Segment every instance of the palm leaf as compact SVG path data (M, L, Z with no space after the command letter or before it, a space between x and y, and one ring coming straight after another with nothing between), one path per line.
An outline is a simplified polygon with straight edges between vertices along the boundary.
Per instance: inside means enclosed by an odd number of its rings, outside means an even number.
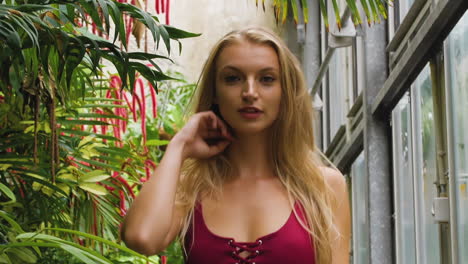
M379 23L381 15L385 20L387 17L387 11L383 0L361 0L361 3L368 22L369 26L373 23ZM299 13L297 3L298 0L274 0L273 4L276 22L285 23L288 15L288 6L291 5L292 11L292 17L296 24L298 23L298 15ZM354 0L346 0L346 5L350 10L353 18L353 22L356 26L362 24L361 14ZM327 6L324 0L319 0L320 9L325 26L328 32L329 25L327 11ZM336 23L338 28L341 29L341 14L338 5L337 0L332 0L332 2ZM308 5L306 0L300 0L304 22L306 25L308 22ZM391 5L392 0L385 0L386 4Z
M82 232L68 229L58 228L48 228L48 230L56 231L61 232L68 233L88 238L113 247L132 255L132 256L136 256L144 259L149 262L153 263L157 263L155 262L149 258L125 247L120 245L116 243L102 238L97 236Z

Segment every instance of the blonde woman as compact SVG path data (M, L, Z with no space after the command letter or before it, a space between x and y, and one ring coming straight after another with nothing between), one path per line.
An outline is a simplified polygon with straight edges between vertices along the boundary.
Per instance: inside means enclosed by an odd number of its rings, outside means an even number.
M199 82L194 114L171 141L162 160L151 179L145 184L126 216L122 230L123 239L130 248L148 255L160 253L175 239L181 239L186 253L186 263L195 264L255 263L287 263L292 264L329 263L338 264L349 263L350 215L346 184L344 178L338 171L322 166L314 144L311 99L306 89L303 74L296 58L276 35L268 30L257 28L249 28L227 34L216 44L207 60Z

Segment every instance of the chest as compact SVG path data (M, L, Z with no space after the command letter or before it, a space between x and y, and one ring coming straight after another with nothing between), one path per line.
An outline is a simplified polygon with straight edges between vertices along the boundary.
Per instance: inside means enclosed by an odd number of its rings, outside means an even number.
M278 263L301 264L313 264L315 256L310 235L299 223L299 219L305 220L302 212L302 208L297 202L294 207L297 214L291 214L284 225L277 230L271 233L253 238L241 239L241 235L233 236L221 236L212 232L203 221L202 206L197 206L194 213L194 222L186 236L187 264L205 264L236 263L240 264L249 263Z
M254 241L260 237L276 232L284 226L292 214L292 207L288 199L286 191L280 186L273 184L263 186L246 186L243 188L225 188L222 195L217 199L204 199L201 203L201 213L206 226L213 233L220 236L235 238L236 241Z

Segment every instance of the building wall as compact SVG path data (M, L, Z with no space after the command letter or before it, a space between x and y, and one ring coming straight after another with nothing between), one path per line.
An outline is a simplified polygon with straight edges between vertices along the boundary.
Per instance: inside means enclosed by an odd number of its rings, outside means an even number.
M271 1L266 1L266 9L265 13L260 5L257 9L254 0L226 1L198 0L196 1L186 0L171 1L173 5L170 18L172 22L172 26L192 32L203 34L197 38L183 40L183 50L180 56L176 51L172 56L178 69L186 76L189 81L195 82L197 81L204 62L208 55L208 53L217 40L230 31L248 26L260 26L269 28L278 32L274 19Z
M323 28L320 32L322 45L320 58L322 62L321 67L327 70L318 93L323 101L319 122L322 149L347 177L352 203L353 229L352 250L349 255L353 263L454 263L468 263L467 245L468 223L467 190L468 138L465 133L468 126L468 79L465 75L468 71L468 25L467 2L462 0L442 0L434 1L402 0L389 9L389 20L371 27L363 26L359 28L350 45L334 49L332 38ZM306 70L306 75L315 82L318 70ZM305 56L303 60L317 60L316 55ZM325 59L330 53L332 57L329 64ZM302 49L308 50L307 42Z
M147 51L169 56L174 63L167 60L158 60L157 63L164 71L177 71L183 74L188 82L193 83L197 81L202 68L210 50L217 40L230 31L250 26L258 26L268 28L280 34L283 31L281 26L277 27L275 21L271 0L266 0L265 3L266 10L264 12L261 3L257 9L255 0L225 1L201 0L194 1L186 0L165 0L170 2L170 8L169 15L170 25L183 30L195 33L201 33L201 36L181 40L183 52L179 53L179 44L175 41L171 41L171 54L168 54L164 43L160 43L159 48L154 45L153 36L144 34L139 44L137 42L134 36L130 36L129 45L129 50L134 51ZM145 10L158 17L160 23L166 23L166 14L162 13L158 15L155 10L155 0L148 0L146 8L142 3L141 5ZM110 73L115 71L111 66L109 68Z

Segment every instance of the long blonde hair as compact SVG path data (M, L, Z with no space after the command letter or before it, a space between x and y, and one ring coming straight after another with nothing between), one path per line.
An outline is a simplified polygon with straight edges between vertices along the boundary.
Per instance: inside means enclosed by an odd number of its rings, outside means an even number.
M243 30L235 31L229 33L219 40L212 50L205 64L198 83L197 92L193 102L193 112L206 111L212 109L215 90L216 60L223 48L230 44L245 41L257 44L265 44L274 48L278 56L280 67L282 93L279 116L272 125L271 148L271 159L274 165L274 170L287 191L292 206L295 201L299 201L303 208L307 223L303 223L299 217L301 224L311 235L317 263L330 263L332 258L331 253L331 240L330 236L333 225L331 209L332 197L330 190L319 167L322 163L318 155L318 151L314 143L313 126L313 116L311 98L306 89L304 76L298 61L282 41L273 33L263 28L248 28ZM180 184L177 193L177 203L185 212L185 216L180 237L184 246L184 238L193 219L193 210L202 193L217 196L220 192L223 184L232 174L232 168L224 152L207 160L201 160L189 159L184 162Z

